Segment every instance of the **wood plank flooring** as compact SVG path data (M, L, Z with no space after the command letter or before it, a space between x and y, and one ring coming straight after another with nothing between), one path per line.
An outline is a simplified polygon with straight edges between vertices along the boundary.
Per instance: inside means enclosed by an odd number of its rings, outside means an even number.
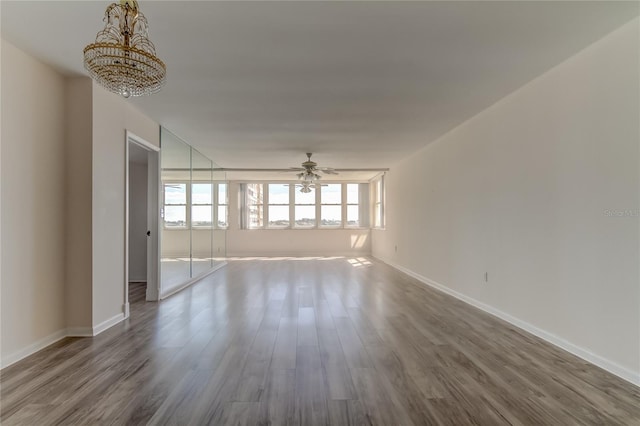
M425 286L386 265L371 259L320 258L308 260L236 260L193 286L158 304L144 301L144 286L131 286L131 318L94 338L67 338L0 372L2 425L291 425L640 425L640 389L495 318Z

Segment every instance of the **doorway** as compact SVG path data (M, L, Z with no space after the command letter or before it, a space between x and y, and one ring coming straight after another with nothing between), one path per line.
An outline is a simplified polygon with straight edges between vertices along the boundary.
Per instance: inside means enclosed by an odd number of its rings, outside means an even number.
M159 148L138 137L130 132L126 133L126 161L125 244L125 317L129 317L130 309L130 303L136 303L145 301L157 301L160 294L159 245Z

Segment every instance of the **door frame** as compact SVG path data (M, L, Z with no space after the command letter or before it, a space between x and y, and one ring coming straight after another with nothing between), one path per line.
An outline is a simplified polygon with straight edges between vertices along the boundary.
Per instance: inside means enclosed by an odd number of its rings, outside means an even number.
M160 147L154 145L130 131L125 129L125 257L124 296L125 303L124 308L125 319L129 317L129 207L129 172L130 142L146 150L148 154L147 205L147 229L151 232L147 240L147 284L146 301L159 301L160 287L160 260L159 241L160 207L159 203L160 197Z

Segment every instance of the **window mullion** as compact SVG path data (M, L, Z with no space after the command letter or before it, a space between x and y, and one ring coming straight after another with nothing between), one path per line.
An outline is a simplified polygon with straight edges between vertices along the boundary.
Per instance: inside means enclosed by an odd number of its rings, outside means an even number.
M288 229L292 229L294 228L295 216L295 184L289 184L289 188L288 186L289 192L289 225Z
M269 221L269 209L268 207L270 202L269 197L268 184L264 183L261 183L262 189L262 201L263 217L263 221L262 228L267 229Z

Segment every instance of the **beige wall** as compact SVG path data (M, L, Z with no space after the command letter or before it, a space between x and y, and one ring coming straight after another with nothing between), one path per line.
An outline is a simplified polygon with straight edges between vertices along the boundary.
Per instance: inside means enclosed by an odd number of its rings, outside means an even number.
M65 295L66 321L73 334L89 334L92 326L92 285L92 219L90 214L92 207L92 169L91 165L92 151L92 84L90 79L84 77L66 78L66 107L65 184L66 197L65 246Z
M93 255L93 326L95 327L110 321L122 314L125 301L124 284L125 230L125 128L151 143L159 147L159 128L157 124L134 108L130 101L103 89L94 83L93 88L93 193L92 197Z
M142 114L128 101L106 92L86 78L64 78L54 70L2 40L2 97L1 214L2 242L1 289L2 294L1 329L1 346L2 366L7 365L67 335L90 335L123 317L124 283L125 128L153 144L159 146L159 126Z
M498 314L622 376L640 384L639 165L639 28L637 19L517 91L396 166L387 175L387 231L373 231L373 254L488 310ZM630 210L630 216L611 217L611 211ZM489 274L489 282L484 282L485 271Z
M66 326L64 307L64 255L65 206L65 178L64 169L65 131L64 127L65 89L64 79L55 71L2 40L1 45L2 114L1 145L2 252L1 281L2 304L1 309L1 347L2 365L8 364L31 350L40 348L61 336Z

